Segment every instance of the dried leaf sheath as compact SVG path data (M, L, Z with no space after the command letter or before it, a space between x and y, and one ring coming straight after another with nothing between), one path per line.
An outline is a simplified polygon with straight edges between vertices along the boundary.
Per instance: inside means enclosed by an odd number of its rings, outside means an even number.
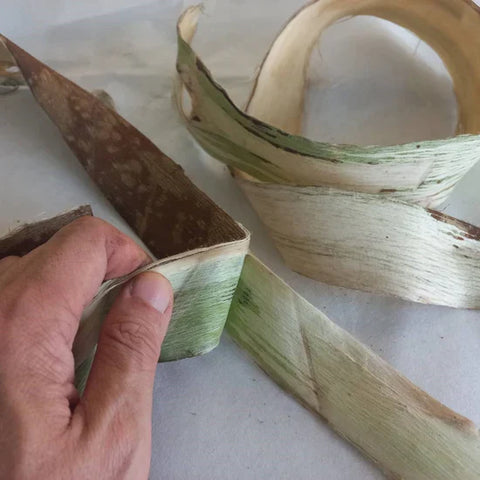
M332 428L358 448L387 474L388 478L408 480L478 480L480 476L480 438L478 430L470 421L445 407L407 380L372 352L335 324L296 293L251 255L247 255L238 287L235 293L226 328L235 341L252 355L256 362L281 386L296 397L303 405L323 417Z
M154 262L126 277L107 282L102 288L94 301L85 312L85 319L81 325L74 344L74 353L77 365L86 360L92 347L96 342L102 322L121 286L128 280L142 271L157 271L166 276L171 283L174 291L175 306L167 334L163 344L160 361L170 361L200 355L208 352L218 345L230 307L231 300L238 282L244 258L248 250L249 236L247 231L245 238L239 241L222 244L212 247L190 251Z
M182 168L165 155L147 138L99 99L37 60L10 41L5 39L6 44L37 100L59 129L64 139L95 182L120 214L157 257L161 258L194 249L243 238L245 233L234 221L191 182L184 173Z
M165 155L148 139L106 104L102 95L98 98L49 68L8 40L3 38L4 44L14 59L39 103L49 115L80 162L113 205L155 255L163 260L150 266L154 269L160 264L171 272L171 280L175 288L176 303L175 312L164 344L161 360L172 360L205 353L218 344L249 241L249 233L238 224L193 184L178 165ZM103 297L115 284L108 283L99 293L95 303L99 309L84 315L74 347L77 367L83 364L94 348L103 317L113 294ZM85 373L88 369L82 368L78 371Z
M446 198L458 182L480 157L480 10L467 0L420 0L411 5L393 0L317 0L308 4L291 19L280 33L264 59L245 115L236 107L189 45L195 31L200 9L195 7L188 8L178 22L177 103L191 133L207 152L233 168L250 202L269 229L286 263L299 272L316 279L341 286L394 295L414 301L469 308L480 308L480 299L476 289L480 270L480 238L469 236L469 242L455 241L477 228L463 224L458 233L440 213L431 215L419 206L435 206ZM446 139L383 147L328 144L309 140L300 136L307 68L312 47L326 28L341 17L361 14L376 15L409 28L438 51L452 74L460 109L458 132L466 134ZM181 93L184 86L190 93L193 107L190 115L183 113ZM394 241L402 232L407 233L405 240ZM434 250L433 258L429 258L430 244ZM426 217L429 221L420 229ZM414 227L420 234L410 231Z

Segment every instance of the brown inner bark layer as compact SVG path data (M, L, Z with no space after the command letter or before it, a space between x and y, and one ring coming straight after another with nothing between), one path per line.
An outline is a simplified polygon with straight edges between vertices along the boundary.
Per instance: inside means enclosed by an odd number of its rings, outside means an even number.
M67 79L33 57L5 38L6 45L31 89L36 99L59 129L64 139L84 167L106 197L157 258L162 258L191 250L239 240L245 237L245 231L228 215L190 181L181 167L163 153L146 137L117 113L105 105L93 95Z

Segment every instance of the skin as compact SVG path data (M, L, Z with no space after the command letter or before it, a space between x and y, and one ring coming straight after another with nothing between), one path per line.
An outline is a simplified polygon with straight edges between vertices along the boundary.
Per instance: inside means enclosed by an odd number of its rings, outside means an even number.
M80 399L74 385L74 360L71 349L82 312L104 280L127 274L149 261L149 257L129 238L107 223L93 217L82 217L58 232L50 241L23 257L8 257L0 260L0 477L14 480L59 479L147 480L150 465L152 398L155 369L172 310L173 296L169 282L158 273L144 273L134 278L124 288L106 318L100 337L96 356L84 395Z

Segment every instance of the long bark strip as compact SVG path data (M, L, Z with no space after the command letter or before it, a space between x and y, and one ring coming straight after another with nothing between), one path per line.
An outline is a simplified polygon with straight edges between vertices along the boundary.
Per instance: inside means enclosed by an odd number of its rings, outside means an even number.
M58 128L64 139L94 181L120 214L145 243L156 257L161 258L190 250L238 240L244 237L244 231L221 209L189 180L181 167L163 153L147 138L101 100L37 60L5 37L2 42L10 52L36 99Z
M128 276L108 281L104 283L91 304L86 308L74 344L73 349L77 370L83 374L77 380L77 385L84 385L89 369L82 371L82 365L89 360L97 340L104 318L123 284L134 276L144 271L156 271L166 276L172 284L175 300L175 307L166 337L163 344L160 361L170 361L204 354L210 351L218 345L230 307L232 297L236 288L245 256L248 250L250 234L244 229L244 238L237 241L221 243L212 247L195 249L156 261L134 272ZM81 216L92 215L91 207L86 205L54 217L21 226L0 238L0 259L12 255L22 256L45 243L59 230Z
M132 277L144 271L155 271L161 273L169 279L174 290L175 306L167 334L163 343L160 361L171 361L201 355L210 351L218 345L229 310L232 298L238 282L243 263L249 244L249 235L247 231L245 238L236 242L230 242L213 247L194 250L156 261L134 272L129 276L113 280L105 283L90 306L86 310L75 341L73 350L77 366L86 360L92 346L96 343L102 322L121 286Z
M472 422L447 408L414 385L296 293L251 255L247 255L238 287L235 293L226 328L235 341L252 355L256 362L281 386L296 397L302 404L325 419L328 425L353 444L377 464L390 478L408 480L478 480L480 476L480 438L478 430Z
M162 349L161 362L207 353L218 344L249 242L250 234L192 183L179 165L165 155L147 138L118 114L101 93L89 93L36 59L4 37L0 37L0 55L10 55L38 102L50 117L77 158L112 204L159 260L146 267L165 272L173 285L175 294L175 311ZM95 346L104 316L123 278L104 285L82 320L74 347L79 387L84 383L91 354ZM27 227L30 243L23 245L17 244L18 237L0 241L0 245L10 246L6 254L22 254L48 239L48 235L38 238L37 232L44 224ZM63 218L48 221L49 226L62 227Z
M176 97L179 110L193 136L208 153L233 168L250 202L270 231L286 263L299 272L325 282L357 289L399 296L408 300L467 308L480 308L480 299L475 290L480 278L480 238L470 234L468 242L457 243L450 218L421 207L434 207L447 198L453 189L480 157L480 11L472 2L465 0L420 0L407 3L394 0L317 0L308 4L290 20L274 41L262 64L245 114L235 106L190 46L201 10L198 6L187 9L178 22L178 44ZM372 146L340 145L316 142L300 136L306 83L306 73L312 48L329 25L347 15L377 15L410 29L435 49L443 59L453 79L459 107L458 135L451 138L390 146ZM188 115L184 112L182 102L184 88L191 97L192 110ZM477 228L464 223L457 236L473 231ZM392 241L402 231L409 233L404 240ZM435 263L427 254L433 247ZM339 214L336 198L344 209ZM436 232L446 233L437 239ZM408 228L416 228L417 232L408 232ZM416 271L412 282L411 270ZM358 201L364 209L359 212Z

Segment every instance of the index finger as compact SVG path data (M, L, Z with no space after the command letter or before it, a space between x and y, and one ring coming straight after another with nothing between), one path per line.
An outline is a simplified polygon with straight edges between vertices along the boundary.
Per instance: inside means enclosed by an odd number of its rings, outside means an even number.
M81 315L85 307L91 302L102 282L107 279L128 274L149 260L148 255L131 239L109 224L97 218L86 216L78 219L62 229L47 242L20 259L13 268L9 270L7 277L2 279L0 303L0 320L6 321L13 329L17 324L21 329L60 331L71 346Z

